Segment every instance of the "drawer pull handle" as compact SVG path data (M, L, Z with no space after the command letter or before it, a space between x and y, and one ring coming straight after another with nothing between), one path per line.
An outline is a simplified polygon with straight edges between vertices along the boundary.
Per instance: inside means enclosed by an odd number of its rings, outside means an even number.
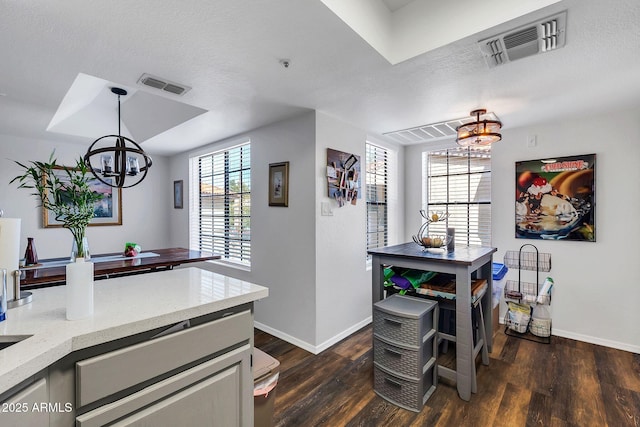
M398 382L391 379L385 377L385 382L390 385L396 388L402 388L402 384Z
M384 348L385 352L392 356L399 358L403 357L402 356L402 353L399 352L389 348Z
M388 318L384 318L385 322L386 322L394 326L401 327L403 323L400 321L393 319Z

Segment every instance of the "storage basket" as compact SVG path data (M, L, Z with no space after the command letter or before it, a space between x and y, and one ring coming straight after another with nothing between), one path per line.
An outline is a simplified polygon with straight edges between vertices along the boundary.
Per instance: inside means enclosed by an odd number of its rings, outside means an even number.
M529 330L532 334L541 337L549 337L551 334L551 319L546 319L532 318L530 323Z
M511 311L507 311L505 318L505 324L509 329L519 333L523 333L527 332L531 318L531 317L527 315L515 316L515 313Z

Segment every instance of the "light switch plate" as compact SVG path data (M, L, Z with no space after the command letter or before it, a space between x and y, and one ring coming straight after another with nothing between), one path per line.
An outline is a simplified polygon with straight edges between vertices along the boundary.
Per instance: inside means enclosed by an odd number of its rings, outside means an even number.
M326 202L322 202L321 205L321 215L324 216L333 216L333 211L330 203Z

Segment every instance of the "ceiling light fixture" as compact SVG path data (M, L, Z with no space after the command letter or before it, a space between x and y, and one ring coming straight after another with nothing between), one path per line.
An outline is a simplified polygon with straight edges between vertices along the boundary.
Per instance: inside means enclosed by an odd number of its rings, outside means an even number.
M459 145L464 147L483 146L487 146L492 144L501 140L501 136L500 132L502 124L499 120L480 120L480 116L487 113L485 109L479 109L471 111L470 115L475 117L475 121L461 125L456 128L457 136L456 141Z
M84 161L89 167L94 176L101 182L111 187L126 188L134 186L141 182L146 176L148 171L152 164L152 160L137 143L130 139L121 135L121 125L120 96L127 96L127 91L120 88L112 87L110 91L118 96L118 135L106 135L95 140L89 148L84 157ZM115 138L115 145L109 145L109 139ZM100 167L93 166L98 163Z

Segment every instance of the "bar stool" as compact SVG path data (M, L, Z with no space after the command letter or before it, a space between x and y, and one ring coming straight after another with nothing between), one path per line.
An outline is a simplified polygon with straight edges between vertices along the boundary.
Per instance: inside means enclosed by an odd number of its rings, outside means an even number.
M486 294L487 286L483 285L480 281L476 281L472 288L472 313L475 314L472 318L472 327L474 342L474 346L472 356L472 368L471 391L477 394L476 362L477 356L481 351L483 364L488 365L489 363L488 349L482 302L483 297ZM427 297L438 301L443 318L443 322L440 322L439 339L443 340L443 344L442 353L447 353L449 342L456 342L456 336L451 333L456 330L452 323L452 319L455 319L455 299L445 299L436 297L432 295L427 295ZM443 366L438 366L442 371L442 376L449 379L455 380L455 371ZM454 375L446 375L451 372Z

